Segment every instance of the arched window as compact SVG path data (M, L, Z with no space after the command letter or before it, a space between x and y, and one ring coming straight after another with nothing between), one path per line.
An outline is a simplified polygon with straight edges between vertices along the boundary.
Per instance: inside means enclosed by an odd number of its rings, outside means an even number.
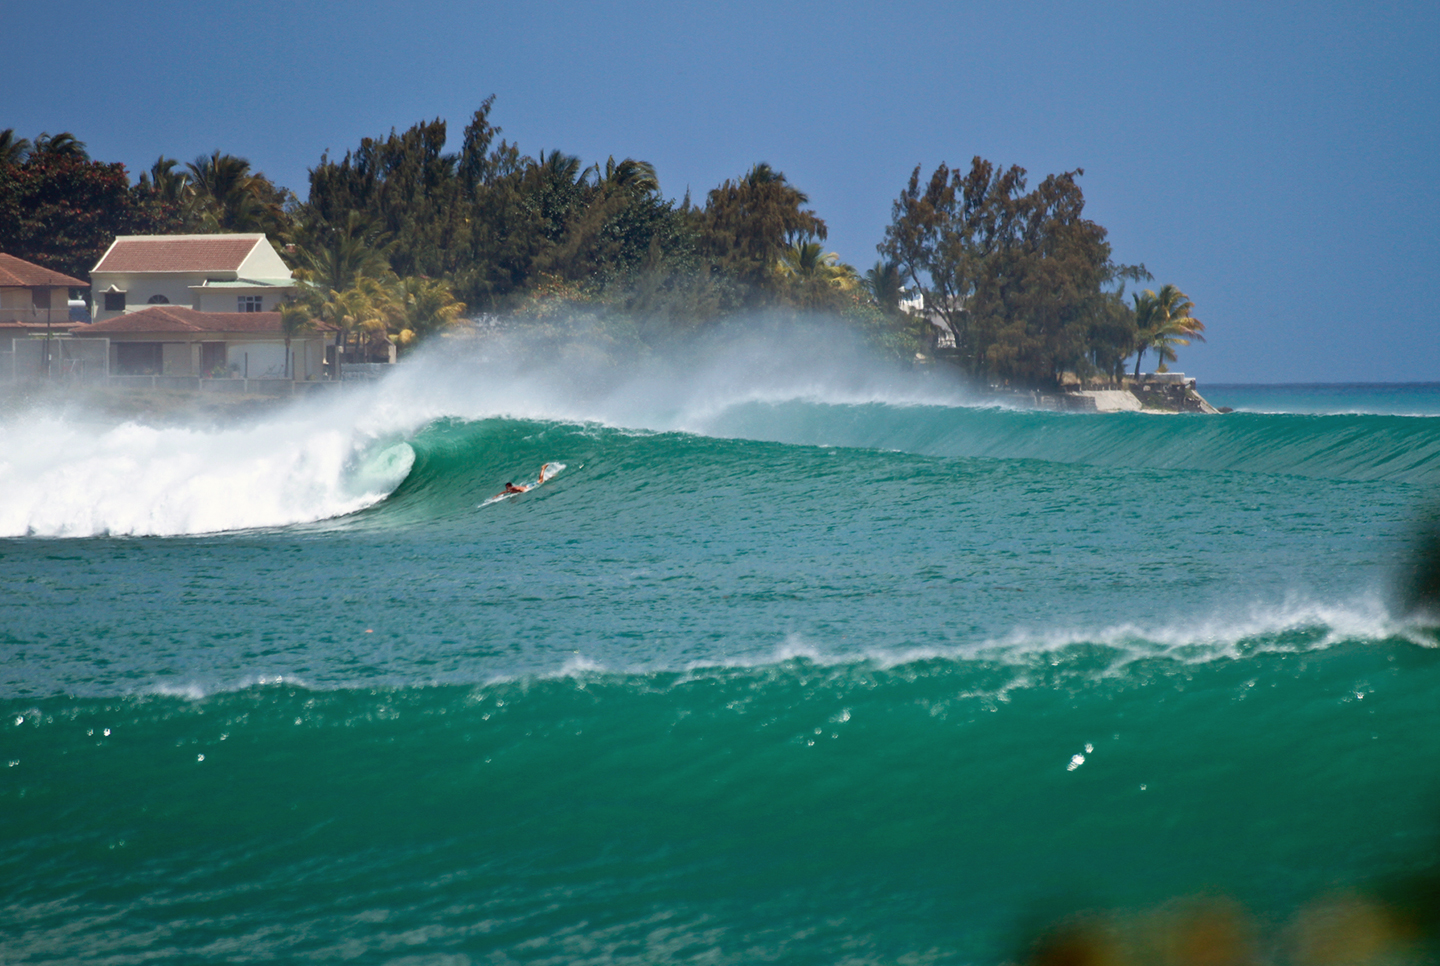
M152 296L147 300L148 304L169 304L169 299L162 294L157 294Z

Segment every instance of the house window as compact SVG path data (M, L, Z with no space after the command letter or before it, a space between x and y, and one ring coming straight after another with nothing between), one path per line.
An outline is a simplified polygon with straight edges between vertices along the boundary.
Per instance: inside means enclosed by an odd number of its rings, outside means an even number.
M104 307L105 311L124 311L126 307L126 292L104 292Z
M148 304L169 304L168 298L162 294L154 294L147 301Z
M262 311L262 296L254 295L243 295L238 297L238 311L244 313Z
M47 287L36 287L31 289L31 293L32 307L42 309L49 309L51 306L51 289Z

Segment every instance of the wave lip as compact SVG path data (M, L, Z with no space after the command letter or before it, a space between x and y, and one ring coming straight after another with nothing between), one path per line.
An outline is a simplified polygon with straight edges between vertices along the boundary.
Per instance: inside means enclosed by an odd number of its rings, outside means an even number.
M354 512L383 499L408 474L414 455L404 443L385 447L352 428L327 426L324 420L296 409L282 417L246 427L215 430L146 426L131 422L106 428L49 417L18 424L0 424L0 488L7 496L0 504L0 536L84 537L102 535L186 535L306 523Z

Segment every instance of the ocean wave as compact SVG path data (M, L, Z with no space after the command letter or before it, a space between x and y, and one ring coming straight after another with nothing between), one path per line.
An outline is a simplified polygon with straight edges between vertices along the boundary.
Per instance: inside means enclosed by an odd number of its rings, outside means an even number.
M1093 681L1221 664L1266 660L1274 656L1316 654L1337 648L1401 645L1433 650L1440 648L1440 629L1424 619L1396 616L1375 596L1343 604L1302 601L1168 624L1127 623L1068 629L1018 628L1005 634L965 643L883 648L835 648L814 636L788 633L770 649L746 654L675 661L619 663L576 652L555 655L552 663L529 671L493 672L477 666L472 674L447 676L423 684L408 676L350 679L311 675L246 673L230 681L169 680L137 686L133 695L200 701L222 694L294 692L422 693L432 688L489 690L559 684L633 687L649 691L689 686L702 681L748 680L758 684L821 675L830 680L864 681L871 675L964 677L974 672L998 672L1002 677L991 681L993 693L1007 695L1020 688L1053 686L1060 680Z
M901 452L943 459L1033 460L1104 467L1277 474L1432 485L1440 481L1440 422L1401 416L1233 414L1225 417L1063 414L1009 409L942 378L866 367L855 356L807 358L800 348L757 341L732 347L679 372L671 362L603 372L585 380L560 365L509 369L462 355L421 355L374 385L345 388L324 400L302 400L247 423L217 427L108 424L83 415L32 413L0 422L0 536L187 535L307 524L348 516L397 494L413 497L397 522L461 512L473 503L472 478L512 472L523 460L569 460L581 449L602 453L618 439L649 439L646 466L671 476L693 468L667 458L678 434L714 440L754 440L794 446ZM429 506L417 506L415 493L435 496Z

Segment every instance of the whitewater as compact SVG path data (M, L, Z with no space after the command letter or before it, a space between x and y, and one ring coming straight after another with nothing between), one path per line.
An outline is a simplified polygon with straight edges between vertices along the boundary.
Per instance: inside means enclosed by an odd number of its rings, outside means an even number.
M1017 959L1044 925L1083 910L1145 910L1188 895L1226 896L1276 935L1309 903L1429 870L1440 779L1433 695L1440 684L1440 637L1403 599L1403 583L1440 481L1440 391L1435 387L1200 387L1229 416L1043 413L997 404L940 373L884 369L855 348L810 338L743 340L628 366L519 359L502 344L417 357L386 378L227 422L117 420L61 399L0 419L0 645L0 959L6 962L998 963ZM566 466L541 488L486 506L508 480L530 481L544 462Z

